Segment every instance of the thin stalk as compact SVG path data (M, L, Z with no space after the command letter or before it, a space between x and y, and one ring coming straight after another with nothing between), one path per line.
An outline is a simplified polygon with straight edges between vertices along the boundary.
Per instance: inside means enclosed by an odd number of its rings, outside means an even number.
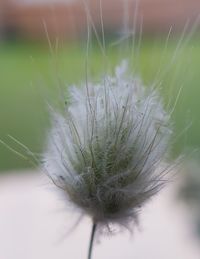
M96 223L93 223L92 228L90 239L90 241L88 253L88 259L91 259L92 257L92 251L93 247L94 239L95 234L97 225Z

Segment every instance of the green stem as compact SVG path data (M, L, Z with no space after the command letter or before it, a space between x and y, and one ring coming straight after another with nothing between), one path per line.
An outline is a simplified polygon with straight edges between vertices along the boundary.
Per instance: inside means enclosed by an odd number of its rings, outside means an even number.
M93 223L91 234L89 247L88 254L88 259L91 259L92 257L92 251L93 247L94 239L95 234L97 225L96 223Z

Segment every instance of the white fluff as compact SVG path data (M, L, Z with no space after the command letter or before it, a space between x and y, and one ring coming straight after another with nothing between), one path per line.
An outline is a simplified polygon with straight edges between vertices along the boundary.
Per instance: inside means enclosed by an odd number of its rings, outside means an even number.
M47 149L44 158L44 166L51 178L73 204L80 208L83 213L88 215L100 226L107 226L111 223L116 223L123 226L136 221L139 209L145 202L160 190L165 181L165 170L160 166L167 154L171 132L169 125L169 117L165 110L157 92L142 85L141 81L127 74L127 64L124 60L121 66L116 68L115 76L111 77L107 76L97 85L90 84L79 88L73 86L70 90L70 103L63 114L57 112L53 112L52 128L49 133Z

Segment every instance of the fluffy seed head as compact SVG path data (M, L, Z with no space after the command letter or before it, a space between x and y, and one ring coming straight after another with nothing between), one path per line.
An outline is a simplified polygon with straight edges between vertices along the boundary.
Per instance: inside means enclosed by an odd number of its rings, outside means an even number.
M165 111L159 96L155 90L143 86L141 81L128 75L126 70L127 62L122 62L121 66L116 68L114 77L107 76L98 84L89 84L80 88L74 87L70 88L70 103L63 114L57 112L53 112L52 128L49 133L47 149L44 158L45 168L52 179L62 190L68 196L69 200L100 225L107 226L111 223L117 223L121 225L136 221L139 208L163 186L165 171L161 165L165 158L168 149L169 139L171 132L169 125L169 116Z

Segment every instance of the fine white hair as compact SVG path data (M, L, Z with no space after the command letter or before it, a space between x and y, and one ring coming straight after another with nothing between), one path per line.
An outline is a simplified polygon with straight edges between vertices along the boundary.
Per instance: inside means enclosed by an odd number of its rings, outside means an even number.
M48 136L47 147L44 157L44 167L53 181L76 207L80 208L83 213L88 215L100 226L108 226L114 222L122 226L127 226L132 222L136 222L138 212L145 202L159 191L166 181L166 169L161 166L166 159L171 134L170 117L164 109L161 99L157 91L149 87L144 87L140 80L131 76L127 73L127 62L123 61L121 65L115 69L115 76L105 76L99 84L89 83L81 88L73 87L69 89L70 101L64 113L58 112L52 112L52 127Z

